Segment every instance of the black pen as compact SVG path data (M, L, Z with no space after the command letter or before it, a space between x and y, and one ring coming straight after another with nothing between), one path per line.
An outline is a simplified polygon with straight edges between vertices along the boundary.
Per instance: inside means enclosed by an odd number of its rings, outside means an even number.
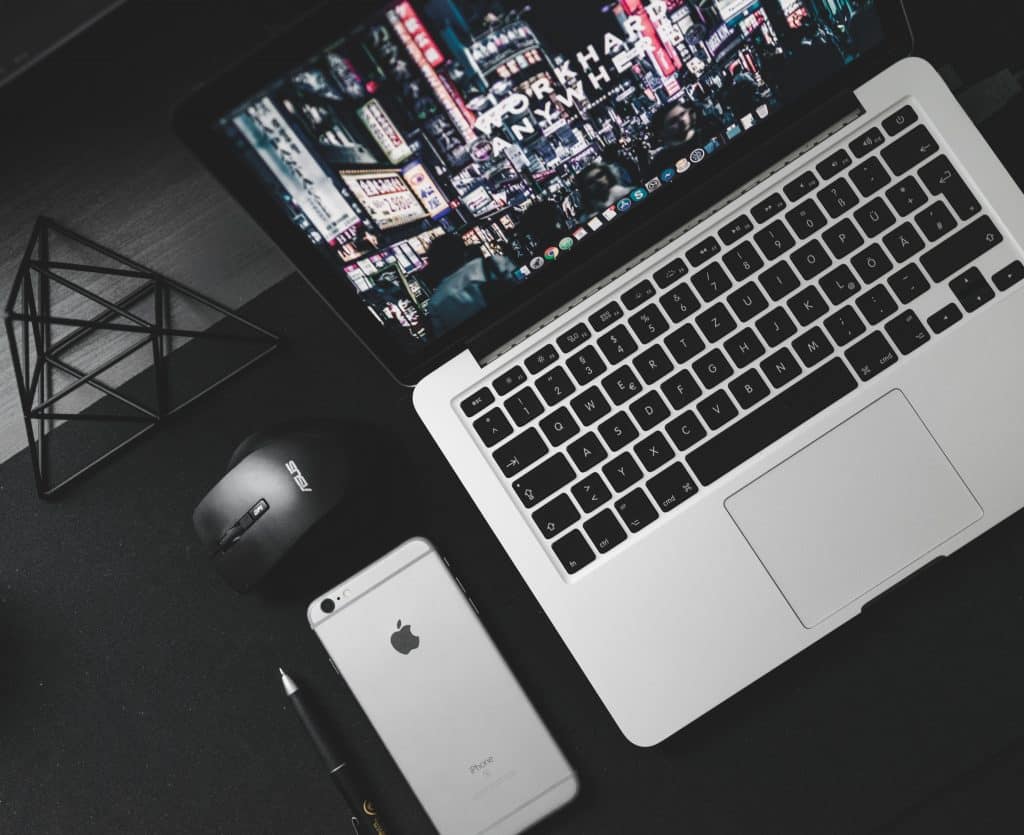
M387 835L386 829L381 822L375 806L359 787L350 768L335 746L329 741L314 718L296 684L284 670L279 668L281 679L284 689L309 736L327 766L331 778L342 795L349 808L352 829L355 835Z

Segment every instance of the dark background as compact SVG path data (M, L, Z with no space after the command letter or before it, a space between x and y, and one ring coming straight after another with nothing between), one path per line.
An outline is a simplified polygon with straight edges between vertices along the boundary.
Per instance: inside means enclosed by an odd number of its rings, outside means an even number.
M191 532L190 511L221 474L234 445L255 428L300 415L372 419L385 430L379 453L398 459L401 472L359 520L339 516L316 549L332 579L342 578L410 535L427 535L454 564L493 636L581 776L578 801L537 828L537 833L718 832L1019 831L1024 819L1019 790L1024 771L1024 561L1020 560L1024 515L1017 515L667 741L649 750L625 742L413 413L410 393L392 382L293 275L244 307L245 314L288 337L284 349L53 503L37 501L25 452L0 465L0 833L338 832L338 798L282 696L275 668L283 664L319 697L341 737L358 750L394 832L424 834L430 827L305 624L304 604L327 584L298 569L284 576L272 595L237 596L215 574ZM0 195L18 182L19 225L43 209L72 224L89 222L87 199L70 216L26 188L26 173L80 159L82 189L97 189L89 169L132 176L133 146L156 141L175 147L166 127L171 107L190 86L271 33L302 8L300 3L221 4L135 0L1 92ZM967 87L1018 61L1020 20L995 4L963 6L963 14L936 13L937 3L910 0L920 53L941 67L950 65ZM179 200L159 212L125 213L110 231L130 256L134 239L165 234L189 264L219 257L214 240L183 237L191 206ZM1019 183L1024 180L1018 137L1024 109L1019 96L981 126ZM119 143L106 148L93 138L119 125ZM219 298L235 298L212 279L198 287ZM185 359L202 362L197 345Z

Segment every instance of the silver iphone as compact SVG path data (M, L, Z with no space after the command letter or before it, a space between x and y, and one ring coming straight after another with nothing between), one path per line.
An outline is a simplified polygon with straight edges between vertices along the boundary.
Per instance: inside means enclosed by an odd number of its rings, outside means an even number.
M433 546L419 537L408 541L311 603L307 614L311 625L441 835L515 835L573 799L579 787L573 771L477 617L474 606Z

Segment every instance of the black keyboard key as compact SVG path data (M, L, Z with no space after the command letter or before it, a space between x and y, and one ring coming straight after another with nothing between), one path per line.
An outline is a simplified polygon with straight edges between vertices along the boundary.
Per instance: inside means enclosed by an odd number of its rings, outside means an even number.
M862 381L867 381L895 363L897 359L897 354L881 332L876 331L846 350L845 356Z
M676 367L660 345L654 345L634 359L634 365L646 383L652 384L672 371Z
M882 150L881 154L884 160L897 176L902 175L929 157L938 152L939 146L924 125L918 125L901 138Z
M775 388L781 388L801 374L801 367L789 349L783 348L761 362L761 368L767 378Z
M928 197L915 178L911 174L886 191L887 197L900 216L906 216L927 204Z
M563 453L557 453L512 483L512 487L524 505L529 508L535 506L573 481L576 474Z
M781 307L777 307L756 321L756 327L762 338L769 347L774 347L780 344L796 333L797 328L789 314Z
M623 361L635 352L638 347L637 343L625 326L619 325L598 338L597 343L608 362L613 365Z
M733 396L743 409L749 409L769 395L770 389L756 369L750 369L730 383L728 387Z
M675 258L664 266L660 268L653 273L653 277L656 284L663 289L668 288L686 274L687 267L684 261L680 258Z
M554 543L552 547L567 573L573 574L595 560L593 551L580 531L575 530Z
M896 312L898 305L887 288L883 285L879 285L862 294L855 302L869 324L875 325Z
M878 244L872 244L851 258L852 266L865 284L871 284L889 273L893 267L893 263Z
M530 428L497 449L494 453L495 460L501 470L506 477L511 477L533 464L545 455L547 451L547 446L536 429Z
M901 303L907 304L926 292L931 286L926 278L916 264L909 264L898 271L888 279L889 285Z
M479 413L481 410L494 403L495 399L494 395L489 388L484 388L463 400L460 405L464 413L467 417L471 417Z
M741 322L746 322L766 309L769 304L763 293L755 283L746 283L729 295L727 301Z
M573 410L579 418L583 426L589 426L610 412L610 407L606 399L601 393L596 386L591 386L569 402Z
M615 501L616 510L629 532L636 533L657 519L657 511L642 490L637 489Z
M675 454L671 446L661 432L657 431L635 445L633 451L635 455L648 472L653 472L671 460Z
M726 350L737 368L742 368L764 355L765 348L752 329L748 327L726 340L725 345Z
M664 401L656 391L650 391L641 398L633 402L629 408L640 429L644 431L650 430L669 417L670 412Z
M850 147L853 153L857 158L861 158L865 156L873 150L884 143L885 138L881 132L877 127L872 127L851 142Z
M770 267L759 275L758 280L769 296L774 301L778 301L797 289L800 285L799 279L788 262L782 261Z
M583 526L598 552L604 554L611 550L626 539L626 533L613 513L610 509L601 512L591 519L587 520Z
M615 370L602 379L601 384L615 405L621 405L641 392L641 385L632 369L627 365Z
M854 216L868 238L877 237L890 227L896 222L896 218L885 202L880 198L876 198L856 211Z
M720 252L721 248L716 238L709 236L686 251L686 258L692 266L696 267L702 265Z
M819 185L819 181L813 172L807 171L802 174L798 177L785 185L783 191L791 202L795 202L803 197Z
M992 280L997 289L1001 291L1006 291L1019 282L1024 278L1024 265L1019 261L1014 261L994 275Z
M733 249L725 253L722 260L735 280L740 281L748 277L762 267L764 263L751 242L745 241Z
M834 176L852 164L852 159L845 149L840 149L832 154L815 167L819 175L823 180L827 180Z
M823 232L822 239L828 247L834 257L838 259L844 258L861 246L864 241L863 237L850 219L846 217Z
M681 409L693 402L701 394L701 388L689 370L683 369L661 384L661 390L674 409Z
M910 105L905 105L888 117L882 121L882 127L890 136L894 136L917 121L917 115Z
M552 446L557 446L577 435L580 431L580 427L569 411L563 407L544 417L538 424Z
M924 248L924 243L912 225L905 223L886 235L883 239L883 243L898 263L902 263L915 255Z
M571 491L577 503L584 512L589 514L598 509L613 497L611 492L604 481L598 473L593 473L574 486Z
M580 513L567 495L562 494L532 514L534 522L545 538L550 539L565 530L580 518Z
M525 360L525 364L528 371L532 374L537 374L558 360L558 353L553 345L547 345L537 351Z
M840 358L835 358L715 436L687 456L687 463L698 480L705 485L713 482L787 434L856 388L856 381Z
M492 447L512 434L512 425L500 409L494 408L473 422L473 426L486 447Z
M870 196L891 182L892 178L878 159L873 157L851 169L849 177L860 193L865 197Z
M611 452L617 451L639 437L640 432L625 413L619 412L602 423L598 428L599 433Z
M526 375L521 367L516 366L507 370L499 377L493 381L493 386L498 395L505 395L526 381Z
M834 352L833 347L819 326L817 326L797 336L793 341L792 347L804 365L810 368L816 365Z
M665 345L678 363L685 363L701 352L705 347L705 343L692 324L686 324L670 334L665 341Z
M719 236L725 245L731 245L742 238L754 229L753 224L747 215L741 215L732 221L719 230Z
M817 193L817 197L821 204L832 218L838 218L860 202L858 197L848 182L845 178L840 178Z
M738 410L724 389L716 392L698 404L697 409L704 421L712 431L716 430L738 415Z
M866 326L851 305L846 305L825 319L823 323L829 335L836 344L841 347L854 340L866 331Z
M723 303L717 303L696 316L697 323L708 342L712 343L724 337L736 329L737 323Z
M659 336L668 329L668 324L659 309L652 303L629 318L629 324L642 343L646 344Z
M775 192L751 208L751 214L758 223L762 223L782 211L786 204L782 196Z
M929 327L937 334L941 333L963 318L963 314L955 303L949 303L927 319Z
M995 297L995 292L981 273L975 266L950 281L950 288L967 313L973 312Z
M820 279L819 285L832 304L838 305L855 295L861 285L848 266L844 264L839 266Z
M885 329L890 337L902 354L907 355L929 341L931 337L927 329L915 313L911 310L907 310L885 324Z
M723 353L718 349L714 349L693 362L693 369L696 374L706 389L712 389L732 376L733 370Z
M663 512L668 512L679 506L698 492L697 484L686 470L682 463L676 462L647 481L647 487L659 509Z
M592 344L568 358L566 365L579 384L585 384L601 375L607 367Z
M539 398L531 388L527 387L520 390L504 401L505 408L516 424L522 426L539 416L544 410Z
M815 202L809 199L800 204L786 214L787 221L796 234L801 239L806 239L827 224L825 216Z
M585 342L590 337L591 333L586 324L579 323L558 337L556 341L560 349L564 352L568 353Z
M925 209L918 213L915 217L916 222L929 241L934 242L956 228L957 222L944 203L940 201L936 201Z
M610 461L602 467L602 472L609 483L616 492L622 492L642 478L642 471L636 461L628 452L624 452Z
M715 261L707 267L696 272L691 279L692 284L705 302L709 302L726 292L732 285L721 264Z
M634 310L649 299L655 295L656 291L654 286L650 281L645 279L632 287L625 293L621 297L622 304L629 310Z
M589 317L590 324L596 331L600 331L612 324L623 316L623 312L621 306L615 302L610 302Z
M921 256L920 263L934 283L943 281L961 270L990 249L1002 242L1003 236L986 215L973 221L935 247Z
M672 322L677 323L682 321L697 311L701 305L689 284L680 284L679 286L663 294L660 299L660 303Z
M549 406L556 404L573 393L576 388L563 367L556 367L536 379L535 384L542 397Z
M782 255L794 246L795 240L788 228L781 220L777 220L762 228L753 238L766 258L772 260Z
M706 437L707 433L700 421L691 409L666 424L665 430L672 441L680 451L685 451Z
M944 154L921 168L919 176L932 195L944 195L961 220L967 220L980 212L982 208L980 203L974 196L960 175Z
M813 240L794 252L791 257L794 264L805 281L814 278L832 265L832 261L819 240Z
M828 309L828 304L815 286L808 286L790 299L787 304L800 325L807 326L825 314Z
M584 473L608 457L608 453L596 436L593 432L587 432L568 446L567 450L573 461L580 472Z

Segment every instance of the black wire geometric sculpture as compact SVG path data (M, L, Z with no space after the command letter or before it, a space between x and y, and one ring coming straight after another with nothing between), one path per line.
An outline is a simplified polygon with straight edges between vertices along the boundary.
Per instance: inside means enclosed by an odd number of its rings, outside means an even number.
M5 308L5 322L39 497L50 498L95 469L130 444L155 430L159 425L268 355L279 345L279 337L207 297L67 229L47 217L38 218ZM175 339L195 342L245 343L257 352L181 402L174 402L171 394L170 359ZM128 426L129 433L54 483L50 460L49 436L57 422L110 422ZM153 397L144 403L137 392L103 382L102 375L148 345L152 353ZM171 318L172 301L214 311L241 334L217 326L208 330L174 327ZM70 355L74 348L100 333L113 346L97 365L84 370ZM61 411L60 403L85 387L96 390L104 399L83 411ZM93 315L57 315L51 307L56 289L95 311ZM92 264L51 258L57 239L66 240L80 252L91 253ZM58 388L53 381L58 373L72 382ZM149 393L148 381L140 377L135 389ZM130 290L110 285L111 281L136 285ZM96 407L103 404L117 406L105 411ZM122 348L119 343L137 334Z

